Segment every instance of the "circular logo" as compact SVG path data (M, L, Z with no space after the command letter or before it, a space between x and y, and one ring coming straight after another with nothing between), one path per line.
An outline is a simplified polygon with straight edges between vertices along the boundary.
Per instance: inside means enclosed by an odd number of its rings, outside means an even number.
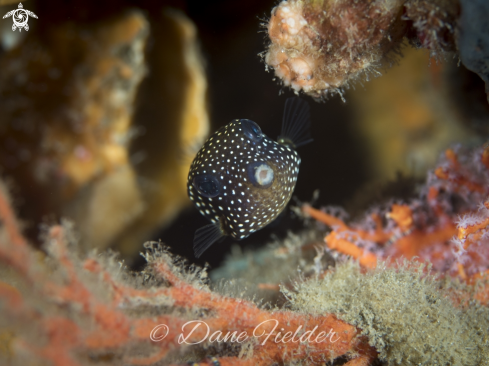
M28 21L28 14L26 10L24 9L19 9L15 10L12 17L13 19L14 25L19 28L22 28L26 26Z
M150 334L150 339L155 342L159 342L163 340L168 334L169 332L169 327L164 324L160 324L155 327L152 330Z

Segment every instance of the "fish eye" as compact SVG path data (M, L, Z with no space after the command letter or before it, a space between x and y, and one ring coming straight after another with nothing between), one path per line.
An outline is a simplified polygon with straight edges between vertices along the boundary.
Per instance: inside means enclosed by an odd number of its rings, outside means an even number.
M207 174L202 175L197 175L193 180L193 185L202 196L211 198L217 196L220 191L220 184L218 180L215 176Z
M267 188L271 186L273 182L274 178L274 172L271 166L264 162L254 162L249 164L247 168L247 174L249 179L254 186L261 188Z
M250 120L246 119L241 119L240 122L243 129L243 132L246 137L253 141L258 141L262 139L263 135L263 134L260 127L254 122Z

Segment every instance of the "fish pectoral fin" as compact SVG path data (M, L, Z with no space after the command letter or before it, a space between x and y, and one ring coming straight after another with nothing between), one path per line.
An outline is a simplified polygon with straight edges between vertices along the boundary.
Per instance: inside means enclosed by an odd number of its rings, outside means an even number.
M281 139L288 140L292 142L295 148L306 144L313 141L310 132L310 108L307 102L298 97L293 97L286 100L283 118L281 135L278 137Z
M224 235L220 228L219 224L210 224L200 228L195 232L194 239L194 254L198 259L202 254L205 251L214 243L220 239L224 237Z

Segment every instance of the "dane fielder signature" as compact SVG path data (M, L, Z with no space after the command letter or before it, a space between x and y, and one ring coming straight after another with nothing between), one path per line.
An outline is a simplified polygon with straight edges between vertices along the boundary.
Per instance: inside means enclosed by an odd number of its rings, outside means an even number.
M32 12L23 8L23 4L19 3L18 8L7 13L7 14L3 16L3 19L12 16L13 22L12 30L14 31L18 28L20 33L23 27L27 32L29 30L28 21L29 16L33 17L37 19L39 17Z

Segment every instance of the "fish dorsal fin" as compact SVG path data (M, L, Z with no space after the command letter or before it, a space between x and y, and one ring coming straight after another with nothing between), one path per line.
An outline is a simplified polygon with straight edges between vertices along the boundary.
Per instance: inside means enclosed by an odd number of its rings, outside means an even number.
M279 144L291 145L295 148L306 144L313 141L310 134L310 108L308 103L304 100L298 97L293 97L286 100L282 124L282 132L278 139Z
M214 243L224 236L219 224L210 224L196 230L194 237L194 254L198 259L202 254L205 251Z

